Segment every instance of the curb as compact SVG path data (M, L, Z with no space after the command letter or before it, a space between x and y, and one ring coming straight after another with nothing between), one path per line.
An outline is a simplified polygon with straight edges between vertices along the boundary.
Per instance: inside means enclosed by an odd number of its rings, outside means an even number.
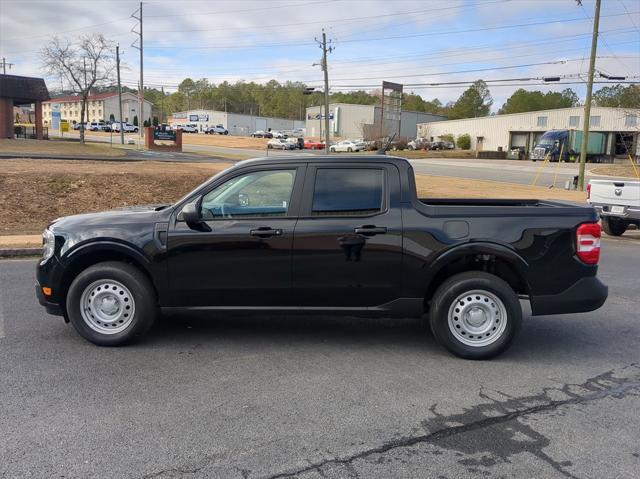
M31 247L29 248L0 248L0 258L20 257L24 256L28 256L41 255L42 253L42 247Z

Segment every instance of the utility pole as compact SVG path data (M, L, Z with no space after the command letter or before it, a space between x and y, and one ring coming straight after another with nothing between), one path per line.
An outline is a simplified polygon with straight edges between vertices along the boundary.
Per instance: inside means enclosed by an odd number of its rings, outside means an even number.
M578 185L579 190L584 191L584 180L586 160L587 156L588 140L593 84L596 56L598 35L599 23L601 0L596 0L595 9L590 59L586 97L584 108L583 135L581 142L580 159Z
M164 97L165 95L164 90L164 86L161 86L161 95L162 93L161 100L161 112L160 123L162 124L166 123L164 121Z
M332 47L327 47L326 33L323 28L322 33L322 40L321 42L316 39L320 46L323 52L321 67L324 73L324 94L325 116L325 153L329 155L330 147L329 140L330 136L329 123L330 116L329 109L329 86L328 73L327 52L331 52L335 49Z
M120 65L119 44L116 47L116 56L117 76L118 90L119 112L119 120L121 144L125 145L124 144L124 134L122 120L123 115L122 108L122 95L120 73Z
M2 61L3 74L6 75L6 67L8 66L10 70L11 68L14 64L10 63L7 63L5 58L3 56Z
M140 142L142 145L142 139L144 132L144 93L143 70L143 3L140 1L139 8L139 17L136 17L136 11L130 16L139 21L139 31L135 32L135 25L132 29L132 32L138 33L139 37L136 41L139 41L139 46L135 46L135 40L131 47L138 49L140 54L140 68L139 91L139 110L140 114L138 123Z

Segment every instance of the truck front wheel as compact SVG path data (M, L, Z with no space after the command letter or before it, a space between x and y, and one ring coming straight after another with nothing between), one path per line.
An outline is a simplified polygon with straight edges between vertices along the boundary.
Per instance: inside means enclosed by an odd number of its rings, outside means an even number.
M620 236L625 233L629 225L628 221L618 218L614 217L602 216L602 228L607 235L614 236Z
M154 322L157 311L154 289L146 275L133 266L123 262L104 262L93 265L81 272L72 282L67 296L66 307L70 321L79 334L92 343L102 346L118 346L123 345L144 334Z
M430 311L430 326L435 338L439 343L456 356L467 359L489 359L505 351L511 344L521 325L522 312L518 297L508 283L496 276L485 272L472 271L455 275L445 281L437 290L432 300Z

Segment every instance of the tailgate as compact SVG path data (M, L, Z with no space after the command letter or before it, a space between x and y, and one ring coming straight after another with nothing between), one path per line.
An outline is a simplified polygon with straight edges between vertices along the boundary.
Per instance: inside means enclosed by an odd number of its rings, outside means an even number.
M610 204L640 206L640 182L636 181L616 180L590 180L591 192L589 202L597 204Z

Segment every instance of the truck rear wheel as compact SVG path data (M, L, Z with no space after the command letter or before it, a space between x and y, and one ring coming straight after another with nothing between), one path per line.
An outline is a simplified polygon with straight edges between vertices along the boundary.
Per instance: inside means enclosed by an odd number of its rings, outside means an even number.
M430 326L435 338L439 343L456 356L467 359L488 359L496 356L505 351L511 344L521 325L522 312L518 297L508 283L496 276L484 272L472 271L455 275L445 281L438 289L433 298L430 310Z
M80 273L71 284L67 297L66 306L70 321L79 334L92 343L102 346L118 346L126 344L145 333L154 322L157 310L154 290L148 278L136 268L126 263L113 261L95 264Z
M629 222L625 220L616 217L604 216L601 221L602 221L602 228L606 234L613 236L620 236L625 233L629 225Z

